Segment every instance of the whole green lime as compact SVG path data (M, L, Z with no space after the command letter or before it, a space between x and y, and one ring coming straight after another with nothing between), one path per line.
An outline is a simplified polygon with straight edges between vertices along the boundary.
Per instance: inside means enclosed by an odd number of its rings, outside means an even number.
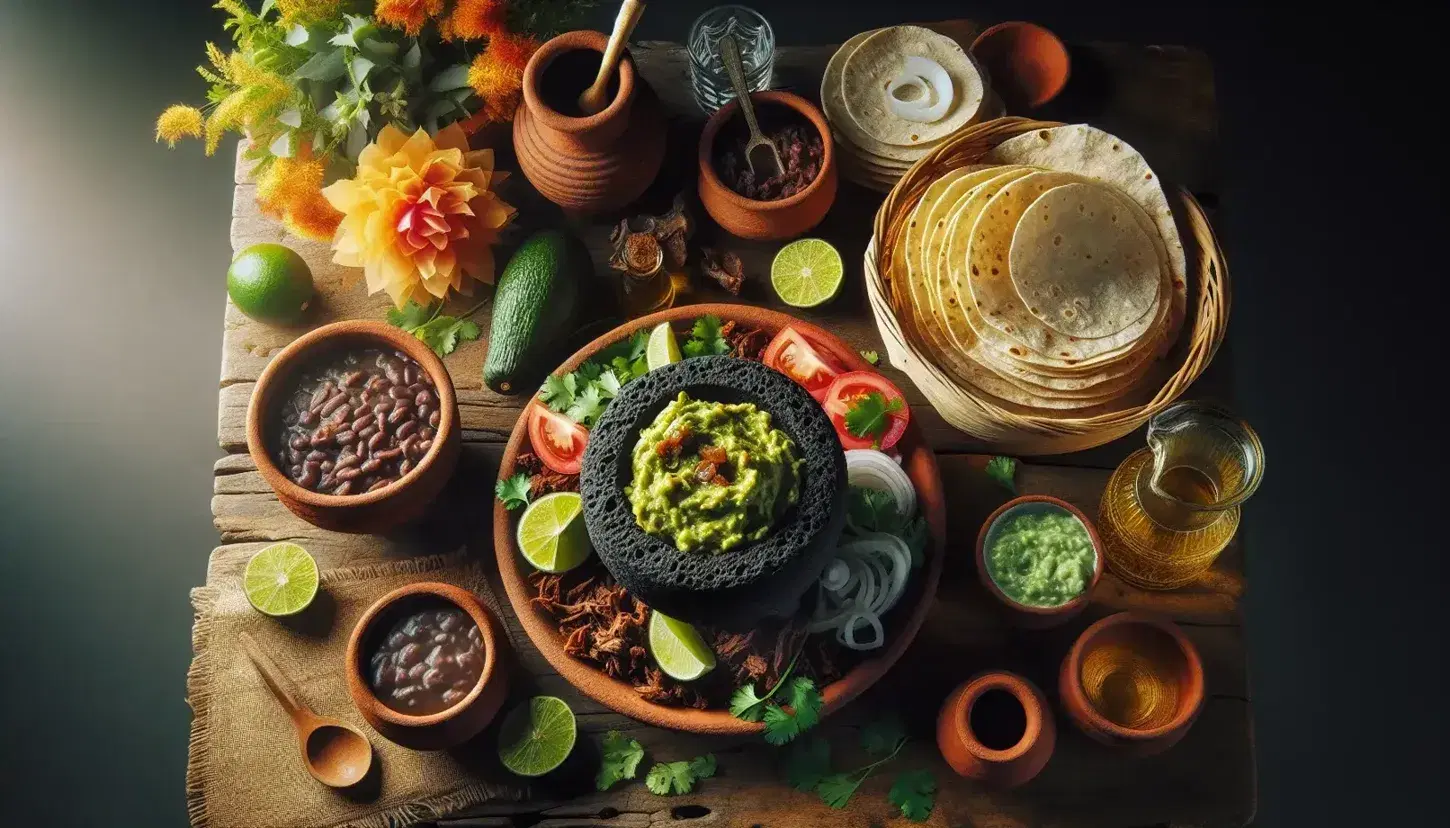
M314 289L310 268L302 257L294 251L280 244L262 243L245 248L235 256L227 273L227 289L232 302L248 317L262 322L285 325L300 322L313 299Z

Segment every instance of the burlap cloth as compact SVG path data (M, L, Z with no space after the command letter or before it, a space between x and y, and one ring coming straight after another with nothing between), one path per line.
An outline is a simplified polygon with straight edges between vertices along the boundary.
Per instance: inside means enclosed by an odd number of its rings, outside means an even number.
M494 749L479 738L455 752L416 752L394 744L368 726L351 703L343 673L347 640L356 621L379 596L407 583L423 580L448 582L476 593L501 621L499 603L486 583L480 563L461 553L322 572L318 602L290 625L258 613L248 603L240 583L194 589L193 661L187 677L188 701L193 710L186 784L189 815L194 828L331 828L335 826L395 828L442 816L491 799L518 799L525 788L505 772L466 766L471 756ZM374 746L374 762L382 771L371 789L350 796L319 784L304 768L292 725L239 645L238 633L248 631L298 688L302 702L320 715L337 718L359 727Z

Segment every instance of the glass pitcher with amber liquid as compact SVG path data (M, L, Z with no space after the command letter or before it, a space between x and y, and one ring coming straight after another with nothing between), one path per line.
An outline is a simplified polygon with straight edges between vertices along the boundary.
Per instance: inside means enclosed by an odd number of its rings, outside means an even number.
M1253 429L1222 408L1196 402L1175 403L1149 420L1146 448L1133 453L1113 472L1101 500L1098 526L1104 545L1105 560L1113 572L1132 584L1148 589L1170 589L1188 584L1207 571L1236 533L1240 519L1240 505L1253 494L1260 482L1264 466L1263 448Z

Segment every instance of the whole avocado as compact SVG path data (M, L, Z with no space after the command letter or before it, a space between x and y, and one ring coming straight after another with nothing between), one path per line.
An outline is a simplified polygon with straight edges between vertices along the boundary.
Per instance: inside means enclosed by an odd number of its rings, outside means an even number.
M483 372L484 383L497 393L512 394L524 389L532 390L538 383L531 375L543 351L572 332L577 312L581 280L587 276L591 267L588 250L576 237L562 230L546 230L529 237L513 254L497 284Z

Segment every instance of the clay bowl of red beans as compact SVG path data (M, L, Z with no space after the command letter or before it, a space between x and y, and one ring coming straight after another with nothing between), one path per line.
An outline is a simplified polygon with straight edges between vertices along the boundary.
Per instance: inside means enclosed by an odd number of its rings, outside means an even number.
M508 691L501 636L491 615L470 591L437 581L408 584L387 594L374 603L357 622L348 641L345 670L350 696L364 719L384 737L415 750L443 750L466 742L488 726L499 710Z
M380 534L420 516L435 499L455 470L461 446L456 398L449 374L433 352L410 334L378 321L343 321L312 330L285 347L262 372L250 401L247 417L247 448L260 473L288 509L314 526L341 532Z

